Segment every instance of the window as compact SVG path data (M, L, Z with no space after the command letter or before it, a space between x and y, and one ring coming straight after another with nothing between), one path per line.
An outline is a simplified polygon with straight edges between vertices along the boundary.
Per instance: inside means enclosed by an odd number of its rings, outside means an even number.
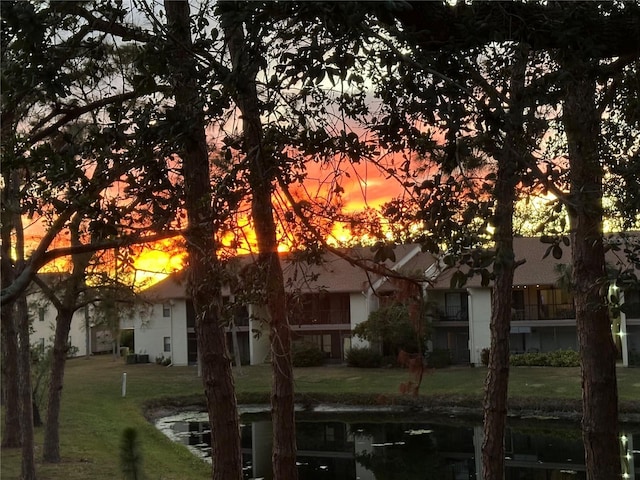
M170 352L171 350L171 338L169 337L164 337L163 340L163 351L166 352Z
M543 287L537 291L538 309L538 319L566 319L575 318L575 310L573 302L573 298L571 294L562 289L552 288L547 288Z
M315 345L324 353L327 358L331 358L332 348L332 339L331 334L318 334L316 335L305 335L303 341L311 343Z
M292 313L292 317L297 325L321 324L348 324L350 321L350 299L349 294L343 293L335 293L329 294L325 292L306 294L292 302L294 309Z
M162 311L164 319L165 318L169 318L171 315L171 305L167 303L165 303L162 308L164 309Z
M625 314L627 318L634 318L632 319L640 318L640 290L628 290L624 292L624 304L622 309Z
M446 320L459 321L468 321L468 294L465 292L450 292L445 294L445 316Z
M39 320L40 322L44 322L45 316L45 309L44 307L40 307L38 310L38 314Z
M45 340L44 338L40 338L39 341L39 347L40 353L44 354L45 350Z
M524 290L512 290L512 320L524 320L526 317L525 299Z

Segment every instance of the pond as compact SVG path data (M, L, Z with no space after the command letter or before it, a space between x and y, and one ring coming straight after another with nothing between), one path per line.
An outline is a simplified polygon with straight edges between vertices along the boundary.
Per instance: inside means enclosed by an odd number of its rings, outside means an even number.
M482 431L481 425L445 417L436 418L412 414L375 411L362 413L361 409L350 412L298 413L296 429L300 478L307 480L329 479L334 480L455 480L480 478ZM506 480L577 480L586 478L583 449L579 430L573 425L540 420L529 422L518 422L506 430ZM242 417L242 445L245 479L271 479L271 423L267 414L252 412L250 408ZM210 433L206 413L187 412L158 420L157 426L173 440L188 446L195 454L210 462ZM624 479L640 480L640 425L624 429L620 442Z

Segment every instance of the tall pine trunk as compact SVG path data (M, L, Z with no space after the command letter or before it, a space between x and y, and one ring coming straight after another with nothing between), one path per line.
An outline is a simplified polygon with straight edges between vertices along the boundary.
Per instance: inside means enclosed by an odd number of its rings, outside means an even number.
M2 383L3 393L4 419L2 443L2 448L15 448L20 447L21 443L20 420L18 385L18 342L17 331L15 323L15 304L10 304L2 307L1 317L2 327Z
M2 447L7 448L18 448L21 444L19 387L18 383L19 375L18 336L16 306L14 302L2 307L0 319L1 323L2 353L2 379L3 397L5 410ZM15 278L15 265L12 259L13 231L20 225L14 225L12 220L19 218L19 205L17 205L18 175L14 172L1 172L5 187L1 190L1 210L2 221L0 227L1 242L0 275L0 284L3 290L11 285ZM2 125L2 138L5 139L7 134L7 125Z
M278 253L278 242L271 198L277 167L262 140L262 128L256 83L256 76L260 59L258 54L251 56L251 47L244 37L242 16L229 5L222 8L221 22L233 66L232 76L235 80L233 87L234 99L242 115L243 127L243 151L247 158L252 199L252 214L258 247L258 267L266 295L272 361L272 386L271 403L273 430L273 449L272 453L273 477L277 479L296 480L298 476L296 461L296 447L293 372L291 354L291 331L288 321L283 274Z
M606 299L607 292L602 290L606 277L603 231L602 189L603 173L599 160L599 149L600 121L595 102L596 83L589 75L587 65L572 59L564 62L564 68L570 72L570 81L566 89L563 119L567 138L570 167L571 201L568 207L571 229L573 286L575 299L577 328L581 363L583 416L582 421L582 431L588 480L609 480L621 477L621 468L618 431L618 402L616 372L616 350L611 333L611 324Z
M30 329L27 300L25 294L21 294L16 301L16 308L18 329L19 347L18 358L19 374L20 419L21 427L22 457L21 480L36 480L35 455L35 445L33 415L32 390L31 379L31 364L30 337L29 333Z
M185 206L188 218L188 232L185 236L187 243L189 278L189 291L195 308L198 351L212 435L212 479L217 480L242 480L242 455L240 445L240 429L231 361L226 343L225 328L221 317L222 301L220 265L216 255L215 234L208 150L205 133L205 124L196 77L196 69L191 50L192 45L188 2L167 0L165 4L170 42L175 42L169 58L175 88L176 110L181 122L181 142L179 154L182 160L185 192Z
M495 156L498 164L495 189L494 238L495 246L494 275L491 315L491 341L483 409L483 425L484 433L482 449L483 479L488 480L503 480L505 463L504 438L508 408L509 359L510 351L509 341L512 312L512 293L515 264L513 245L513 218L520 159L519 154L522 150L523 120L522 116L523 104L524 77L527 61L526 49L523 49L514 66L511 81L509 110L506 117L504 143Z
M4 314L7 308L11 309L9 321L11 321L11 315L14 315L12 323L16 330L8 340L12 342L15 338L16 351L15 360L15 378L9 380L9 389L15 388L18 407L18 416L20 436L20 444L22 448L22 480L32 480L36 478L34 448L35 444L34 433L31 375L30 326L26 293L22 292L13 303L2 309ZM25 244L24 233L20 211L18 190L20 185L22 173L18 170L13 170L3 175L5 185L3 190L2 203L2 287L11 282L23 271L25 263ZM15 254L15 263L12 259L12 253ZM6 138L4 130L1 138ZM16 427L13 421L10 428ZM8 412L13 418L14 412Z

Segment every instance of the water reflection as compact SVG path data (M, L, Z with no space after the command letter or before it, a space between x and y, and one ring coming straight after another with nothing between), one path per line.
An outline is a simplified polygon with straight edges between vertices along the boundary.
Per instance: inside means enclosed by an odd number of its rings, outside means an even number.
M445 424L433 419L402 420L394 416L376 415L368 417L312 416L299 414L296 429L300 478L307 480L333 479L338 480L431 480L463 480L480 478L480 450L482 442L482 428L477 425L452 422ZM578 429L546 422L538 422L530 425L520 425L508 429L506 437L506 480L572 480L585 479L584 454ZM243 415L242 420L242 445L246 479L271 479L271 421L263 415ZM185 414L163 419L158 423L159 428L175 440L188 446L196 453L210 460L210 430L204 414ZM636 473L635 465L640 464L640 430L624 432L621 441L621 458L625 479L640 480L640 471Z

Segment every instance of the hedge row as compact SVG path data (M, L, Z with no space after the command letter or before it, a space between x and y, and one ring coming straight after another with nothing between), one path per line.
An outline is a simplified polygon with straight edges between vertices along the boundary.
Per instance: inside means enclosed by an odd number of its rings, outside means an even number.
M573 350L559 350L545 353L535 353L513 354L510 357L510 364L513 366L539 366L562 367L576 367L580 365L579 353Z

